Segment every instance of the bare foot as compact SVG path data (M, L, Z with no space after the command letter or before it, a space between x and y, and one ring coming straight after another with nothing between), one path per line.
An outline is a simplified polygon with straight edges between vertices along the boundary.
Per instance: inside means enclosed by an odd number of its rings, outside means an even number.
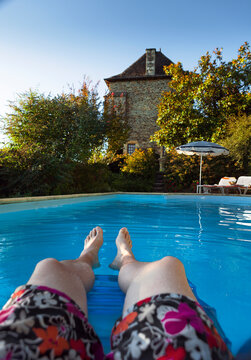
M129 261L133 259L135 259L133 254L131 250L132 246L132 242L128 231L126 228L122 228L119 232L119 233L116 239L117 253L116 257L113 261L109 266L111 268L117 270L119 270L124 263Z
M84 245L84 249L81 254L80 257L87 257L90 261L91 265L93 268L101 266L100 265L98 255L99 250L103 243L103 230L99 227L95 227L89 234L86 238L85 241Z

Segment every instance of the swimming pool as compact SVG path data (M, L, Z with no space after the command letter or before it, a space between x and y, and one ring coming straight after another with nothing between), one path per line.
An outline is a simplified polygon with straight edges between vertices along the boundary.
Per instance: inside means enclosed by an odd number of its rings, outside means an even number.
M101 267L95 270L99 280L105 275L105 281L110 286L106 298L113 302L113 289L115 293L115 300L121 300L121 296L112 276L117 273L108 267L116 252L114 241L120 228L124 226L128 227L133 243L133 250L137 260L148 261L156 260L166 255L176 256L184 263L188 278L195 284L199 297L216 309L219 321L225 333L232 343L232 350L235 354L240 346L250 337L251 329L249 318L251 311L251 283L250 279L251 261L251 198L231 196L135 195L121 194L78 198L63 200L56 200L4 205L0 205L0 306L4 304L15 287L26 282L36 263L45 257L54 257L60 260L67 258L76 258L81 251L85 237L94 226L100 225L104 231L104 245L100 252ZM99 294L96 290L90 296L90 301ZM116 309L119 317L120 305ZM110 317L108 308L106 316Z

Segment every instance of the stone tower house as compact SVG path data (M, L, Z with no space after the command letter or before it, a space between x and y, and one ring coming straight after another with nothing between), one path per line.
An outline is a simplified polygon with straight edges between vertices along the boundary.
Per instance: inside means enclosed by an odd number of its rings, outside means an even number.
M169 65L173 62L165 56L162 52L155 49L146 49L146 53L124 71L120 74L104 79L109 89L109 93L107 99L112 95L115 104L119 103L126 115L128 123L131 129L129 140L124 146L123 152L131 154L138 148L144 149L152 147L162 157L162 150L150 141L150 137L158 128L156 122L158 111L157 106L159 103L161 95L163 91L170 91L168 85L170 78L163 72L163 66Z

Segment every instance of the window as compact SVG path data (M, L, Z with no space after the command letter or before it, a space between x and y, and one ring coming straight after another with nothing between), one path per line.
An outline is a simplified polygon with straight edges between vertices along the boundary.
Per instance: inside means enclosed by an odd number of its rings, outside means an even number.
M128 144L127 147L127 153L130 155L135 151L136 145L137 144Z

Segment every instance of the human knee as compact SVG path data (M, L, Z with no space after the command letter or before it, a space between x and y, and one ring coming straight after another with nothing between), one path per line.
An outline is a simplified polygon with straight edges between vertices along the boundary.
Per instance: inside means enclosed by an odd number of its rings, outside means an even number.
M87 263L79 261L65 260L60 262L62 263L61 264L64 269L65 270L69 273L73 274L79 277L84 284L94 283L95 277L92 267Z
M61 264L59 261L53 258L46 258L39 262L36 266L36 271L40 271L40 272L44 271L48 272L52 271L52 272L56 271L60 269L62 265Z
M177 269L184 270L184 266L182 262L177 258L172 256L165 256L159 261L163 264L162 265L169 269L174 270L172 269Z

